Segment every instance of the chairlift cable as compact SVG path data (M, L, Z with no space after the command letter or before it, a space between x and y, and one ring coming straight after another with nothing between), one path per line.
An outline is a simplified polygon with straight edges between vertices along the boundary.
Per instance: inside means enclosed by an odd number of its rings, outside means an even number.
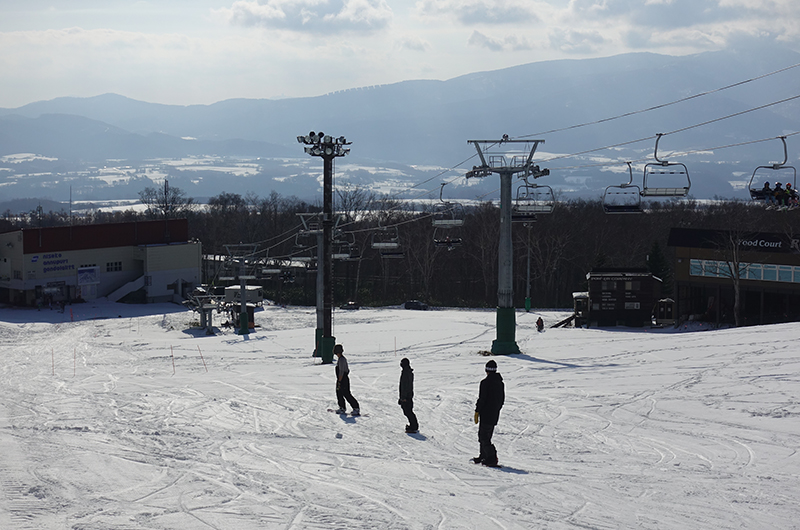
M722 87L696 94L670 102L634 111L627 112L619 115L565 127L532 134L524 135L516 137L522 139L535 136L539 136L576 129L592 125L605 123L619 119L668 107L683 102L720 92L775 75L795 68L800 67L800 62L793 65L741 81Z

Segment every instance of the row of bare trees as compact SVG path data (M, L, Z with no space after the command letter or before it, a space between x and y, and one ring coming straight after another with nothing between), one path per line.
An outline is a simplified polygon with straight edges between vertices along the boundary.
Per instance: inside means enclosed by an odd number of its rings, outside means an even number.
M466 208L463 227L447 229L433 227L431 204L411 204L360 188L337 189L335 209L341 216L339 239L350 242L351 259L334 263L335 302L356 301L363 305L394 305L409 299L420 299L434 305L481 307L492 307L496 304L499 209L493 202L478 202ZM653 203L644 215L605 215L600 200L571 200L560 202L551 214L540 215L537 222L513 225L515 296L519 305L523 305L529 275L533 307L567 307L572 305L572 292L586 290L586 273L597 267L647 267L663 280L668 295L672 259L666 244L670 228L677 227L735 230L742 234L755 232L800 233L800 212L772 212L745 202L719 200L706 202L684 201ZM272 192L268 197L222 193L210 199L207 205L197 205L178 188L153 189L143 191L141 199L148 207L146 212L95 212L76 219L59 212L5 219L16 226L51 226L69 223L127 222L133 219L188 216L191 237L201 240L205 254L225 255L225 245L258 242L259 255L266 260L287 261L297 253L297 233L302 227L298 213L319 212L322 206ZM315 274L294 270L289 274L264 278L263 285L275 298L287 303L314 304ZM385 257L373 245L377 234L396 234L403 257ZM462 244L449 247L434 245L434 240L449 236Z

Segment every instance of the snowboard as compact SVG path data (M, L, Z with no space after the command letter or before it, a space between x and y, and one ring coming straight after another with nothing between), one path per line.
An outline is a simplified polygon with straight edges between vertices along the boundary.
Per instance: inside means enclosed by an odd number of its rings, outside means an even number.
M368 414L361 413L359 414L355 414L344 412L346 413L339 413L339 415L344 416L359 417L368 416ZM330 407L327 411L333 413L337 413L336 409L331 409Z
M480 464L484 466L484 467L497 468L502 468L502 465L498 464L491 465L484 463L480 461L475 458L471 458L473 459L470 459L470 462L474 464Z

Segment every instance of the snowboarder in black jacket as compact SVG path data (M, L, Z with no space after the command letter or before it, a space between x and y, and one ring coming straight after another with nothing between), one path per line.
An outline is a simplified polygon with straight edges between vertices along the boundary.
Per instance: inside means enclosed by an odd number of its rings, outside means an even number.
M499 414L504 402L505 396L503 379L497 371L497 363L491 359L485 366L486 376L480 383L479 396L476 404L475 423L479 423L478 436L480 447L480 455L472 460L475 464L480 463L487 466L494 467L498 466L497 450L491 442L494 429L499 419Z
M400 363L402 370L399 385L399 399L398 403L402 408L403 413L408 419L409 423L405 428L406 433L416 433L419 429L417 418L413 411L413 399L414 393L413 389L414 381L414 377L413 370L410 366L410 362L407 358L403 358Z

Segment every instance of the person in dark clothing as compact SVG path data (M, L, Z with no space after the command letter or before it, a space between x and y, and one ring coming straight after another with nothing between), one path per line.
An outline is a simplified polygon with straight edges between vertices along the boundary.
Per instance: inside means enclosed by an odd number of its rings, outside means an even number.
M409 423L405 428L405 433L416 433L419 429L417 418L413 410L413 391L414 377L413 370L410 366L410 362L407 358L403 358L400 362L401 369L402 368L399 385L399 399L398 404L401 406L403 413L407 418Z
M540 316L537 320L536 324L537 328L537 331L542 332L544 329L544 323L542 318Z
M503 379L497 371L497 363L491 359L485 366L486 376L480 383L479 394L476 405L475 418L475 423L479 423L478 436L480 447L480 455L472 460L475 464L480 463L487 466L494 467L498 465L498 460L495 446L491 442L494 428L498 422L500 411L504 403L505 396Z
M765 182L765 183L761 191L762 195L763 195L764 201L767 206L774 205L776 204L774 194L769 182Z
M773 193L775 200L775 202L779 208L781 206L784 204L785 192L783 188L781 183L776 183L774 188Z
M343 353L343 346L337 343L334 347L333 352L337 357L337 363L335 368L337 380L336 392L339 408L335 411L340 414L345 414L346 401L353 407L352 415L356 416L360 415L360 410L358 402L351 393L349 375L350 370L346 359Z

